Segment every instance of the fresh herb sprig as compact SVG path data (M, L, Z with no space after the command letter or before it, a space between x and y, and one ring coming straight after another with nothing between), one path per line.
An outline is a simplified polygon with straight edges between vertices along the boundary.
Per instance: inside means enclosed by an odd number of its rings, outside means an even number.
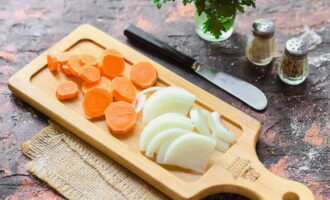
M197 10L198 15L205 13L207 20L205 21L203 29L205 33L208 32L212 33L216 38L220 37L223 31L227 31L223 19L235 17L237 11L244 13L244 6L251 6L255 8L255 0L183 0L183 4L185 5L190 3L194 3ZM153 0L159 9L164 4L169 1L176 1L174 0Z

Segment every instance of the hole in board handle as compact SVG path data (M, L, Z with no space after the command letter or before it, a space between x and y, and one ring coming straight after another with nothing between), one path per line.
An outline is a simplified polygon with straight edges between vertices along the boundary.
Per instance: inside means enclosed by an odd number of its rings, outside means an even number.
M282 198L282 200L300 200L299 196L297 194L293 192L288 192L284 194Z

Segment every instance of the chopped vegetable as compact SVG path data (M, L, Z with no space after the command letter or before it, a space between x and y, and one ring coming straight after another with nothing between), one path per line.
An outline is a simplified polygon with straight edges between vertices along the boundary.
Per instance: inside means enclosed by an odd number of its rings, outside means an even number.
M105 54L101 59L100 64L100 68L103 75L109 77L109 78L113 78L119 76L123 73L125 67L125 63L124 58L113 54Z
M63 72L67 75L72 75L71 72L70 67L66 64L64 64L64 66L63 64L61 68Z
M146 150L145 155L149 157L153 157L154 153L158 153L157 160L158 163L158 157L163 157L159 155L159 151L163 145L167 143L168 141L172 141L182 135L190 133L194 133L194 132L183 129L177 128L170 128L159 133L154 137L153 137L148 146Z
M170 128L180 128L185 129L191 131L194 127L190 119L180 114L176 113L167 113L162 115L155 118L146 125L141 133L140 140L140 149L141 151L145 151L153 137L162 131L163 131Z
M68 64L70 68L71 74L75 76L79 77L79 70L82 66L80 60L80 56L78 55L72 55L69 57Z
M228 129L224 127L220 121L220 114L217 112L213 112L212 111L211 116L215 124L216 131L214 133L215 136L222 139L227 142L232 144L233 143L235 142L235 134L234 134L228 130Z
M135 111L138 113L143 109L143 106L147 98L148 97L144 94L143 94L139 96L136 101ZM132 106L134 106L133 104L132 102Z
M84 81L90 84L94 83L100 80L100 76L101 77L99 69L91 65L85 65L79 69L79 74L83 81Z
M120 102L115 102L111 104L110 105L105 111L105 115L107 124L110 130L113 134L124 134L131 130L131 129L135 127L136 123L137 115L132 105L128 103L123 101L118 101Z
M200 133L207 136L211 136L211 133L209 128L207 124L207 120L204 116L201 111L197 106L193 106L190 111L190 117L196 128L199 132Z
M112 49L105 49L101 55L101 57L102 57L107 54L112 54L118 56L123 57L123 56L119 51Z
M147 123L156 117L168 112L173 112L182 114L186 116L196 98L196 96L189 92L179 87L175 86L169 86L154 93L149 97L145 103L143 110L143 123Z
M210 112L204 109L201 110L201 111L204 116L207 120L208 127L210 128L212 135L211 137L215 140L217 144L216 145L216 149L222 152L224 152L228 149L229 149L230 144L222 139L218 137L217 136L217 132L218 130L216 125L216 121L215 120L214 121Z
M164 88L165 87L152 87L145 89L142 91L138 93L136 97L132 103L133 107L136 107L138 98L143 95L151 92L157 91Z
M154 85L157 81L157 71L155 67L149 62L140 62L134 65L133 65L131 70L130 77L131 81L138 87L139 87L143 89L148 88Z
M56 58L56 55L54 54L48 54L47 57L47 67L48 67L50 71L56 71L59 67L60 66Z
M81 63L84 65L89 65L96 66L98 61L97 61L96 57L93 56L88 54L81 54L80 57Z
M57 87L56 91L56 95L59 100L71 99L76 97L79 93L77 84L75 82L71 81L64 81L66 82L61 82Z
M86 115L93 118L103 116L104 114L105 109L112 103L112 95L107 89L95 87L88 90L87 91L84 96L83 103L83 108Z
M64 53L59 53L56 57L58 61L61 66L69 64L68 63L68 61L71 54L68 52L62 52Z
M117 77L112 80L112 84L113 94L116 101L125 101L131 103L136 97L136 89L135 87L129 79L125 77Z
M111 90L111 80L105 77L101 77L99 81L96 82L91 84L86 82L83 82L82 85L82 89L83 93L86 93L87 90L92 88L94 87L98 87L107 89L108 91L112 93Z
M199 172L203 172L206 170L207 164L212 153L217 143L209 137L199 134L186 134L182 136L173 141L166 151L165 156L165 163L174 165L193 170Z
M217 149L222 152L225 152L229 149L230 145L230 144L222 139L217 137L213 135L212 134L212 138L216 141L216 149Z

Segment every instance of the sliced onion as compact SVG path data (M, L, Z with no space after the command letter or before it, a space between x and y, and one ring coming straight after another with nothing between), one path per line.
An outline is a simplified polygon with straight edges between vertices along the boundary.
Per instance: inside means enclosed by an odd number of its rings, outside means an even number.
M148 97L144 94L140 95L139 96L137 99L135 109L136 113L140 112L142 109L145 102L147 98Z
M217 112L212 112L211 114L212 120L214 123L214 124L216 131L214 132L217 137L222 139L232 144L235 142L235 134L234 134L225 127L222 124L220 120L220 114Z
M212 136L212 137L216 142L216 149L217 149L222 152L226 152L229 148L230 146L230 144L220 138Z
M202 112L200 108L196 106L193 106L190 111L190 117L195 126L199 133L200 133L207 136L211 136L211 134L208 124L207 126L207 121L206 117L202 114Z
M135 107L135 110L137 113L141 111L143 107L146 100L146 95L144 95L150 92L154 92L164 88L165 87L151 87L149 88L148 88L138 93L138 94L131 104L132 104L133 107Z

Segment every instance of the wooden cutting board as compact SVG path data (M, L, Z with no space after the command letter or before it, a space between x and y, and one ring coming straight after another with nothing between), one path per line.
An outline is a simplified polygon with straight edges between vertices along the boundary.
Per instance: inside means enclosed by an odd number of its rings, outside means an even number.
M82 25L48 50L35 59L10 78L9 83L11 90L21 98L96 148L112 158L164 193L174 199L199 199L214 193L228 192L240 194L252 199L275 200L310 200L314 199L311 191L305 185L281 178L268 171L260 162L256 154L255 147L260 131L260 122L243 113L202 89L179 76L153 61L147 57L114 39L105 33L89 25ZM139 114L137 127L127 135L121 136L115 136L109 132L104 119L92 120L85 119L81 105L82 93L77 99L60 102L55 96L55 88L60 81L70 79L81 85L78 79L67 77L62 73L57 72L53 73L47 69L46 55L51 52L57 52L70 51L80 53L87 53L97 56L106 48L113 48L123 53L126 61L126 67L124 75L127 76L132 64L142 61L150 61L157 67L159 77L158 86L165 86L174 85L184 88L197 96L196 104L210 111L218 111L222 116L221 120L226 127L236 134L237 141L226 153L214 152L207 170L203 174L171 166L160 165L143 155L138 148L140 133L143 127L141 120L141 114Z

